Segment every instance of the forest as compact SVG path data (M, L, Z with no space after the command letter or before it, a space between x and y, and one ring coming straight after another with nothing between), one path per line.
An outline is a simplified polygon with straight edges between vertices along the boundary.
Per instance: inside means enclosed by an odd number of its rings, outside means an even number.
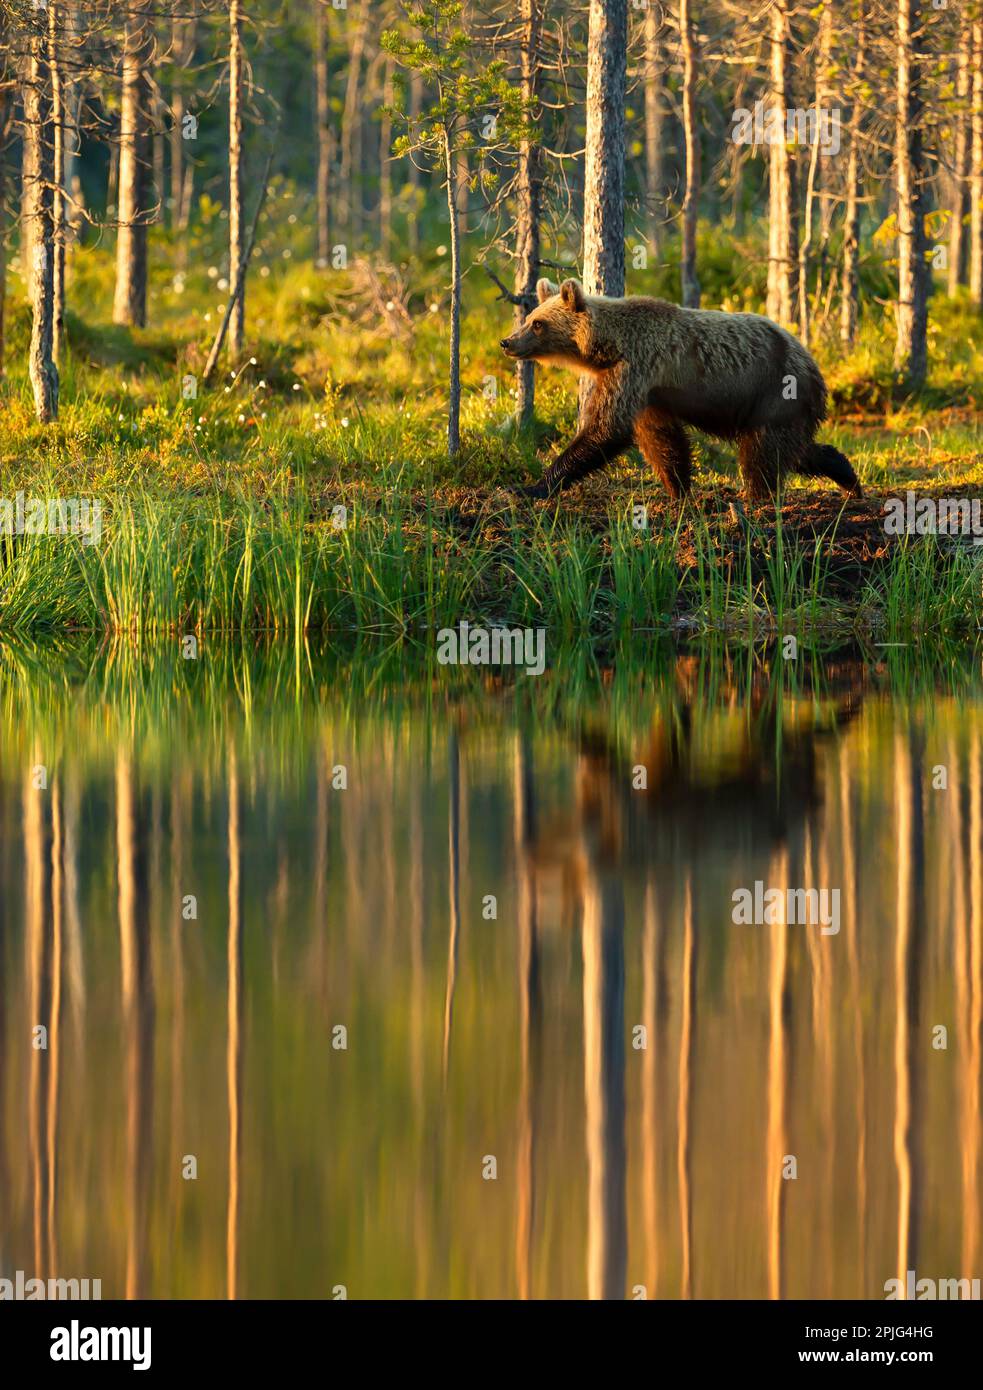
M607 640L638 629L845 629L877 637L977 626L980 554L971 536L893 536L883 524L886 498L977 497L981 483L978 408L983 358L983 6L837 0L811 5L600 0L561 6L444 0L227 0L2 0L0 91L0 492L99 502L103 534L47 545L6 522L0 623L18 630L353 630L414 636L470 612ZM867 497L850 503L812 480L791 481L774 503L744 507L731 448L699 435L696 493L678 508L634 451L556 502L529 504L514 489L540 474L577 419L576 384L555 369L507 361L497 344L535 303L536 280L571 275L591 294L656 296L682 306L757 312L790 329L821 363L832 406L823 436L851 458Z

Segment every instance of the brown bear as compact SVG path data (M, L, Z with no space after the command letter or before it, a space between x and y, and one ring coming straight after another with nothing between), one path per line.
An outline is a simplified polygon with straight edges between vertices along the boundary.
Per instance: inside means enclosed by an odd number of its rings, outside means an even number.
M559 289L545 278L537 284L538 303L518 330L500 344L509 357L562 366L593 379L582 426L536 484L521 490L530 497L545 497L568 487L614 459L634 442L674 497L684 496L691 487L692 468L687 424L718 438L738 440L738 458L748 497L759 500L773 494L782 475L789 472L830 478L850 497L863 497L860 485L848 458L830 445L814 443L814 435L826 415L827 393L821 371L810 354L791 334L762 315L682 308L650 297L607 298L587 295L578 281L566 279Z

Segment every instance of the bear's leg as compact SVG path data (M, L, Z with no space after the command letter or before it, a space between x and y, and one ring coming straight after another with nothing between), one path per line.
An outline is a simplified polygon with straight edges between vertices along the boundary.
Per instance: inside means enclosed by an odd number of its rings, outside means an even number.
M807 442L802 439L800 432L776 426L766 426L761 429L742 434L739 439L738 457L746 494L750 500L764 500L773 496L777 490L779 475L797 464Z
M634 424L635 442L647 463L658 473L671 497L678 499L689 493L692 481L692 465L689 439L679 421L653 407L647 407L639 413Z
M825 477L835 482L846 496L854 498L863 498L863 491L851 464L844 454L831 445L812 443L802 459L796 464L796 471L807 476Z
M539 483L523 489L524 495L531 497L546 497L565 489L606 465L623 453L633 439L628 411L619 411L610 391L602 391L596 384L587 401L585 421L578 432L547 469Z

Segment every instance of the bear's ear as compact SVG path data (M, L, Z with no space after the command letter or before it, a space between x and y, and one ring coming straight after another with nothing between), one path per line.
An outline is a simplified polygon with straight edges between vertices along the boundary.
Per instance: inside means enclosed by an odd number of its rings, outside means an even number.
M560 292L564 307L574 312L579 313L585 309L585 298L582 286L579 282L573 279L569 279L563 282Z
M538 280L536 287L537 299L540 304L557 293L557 286L552 282L544 277Z

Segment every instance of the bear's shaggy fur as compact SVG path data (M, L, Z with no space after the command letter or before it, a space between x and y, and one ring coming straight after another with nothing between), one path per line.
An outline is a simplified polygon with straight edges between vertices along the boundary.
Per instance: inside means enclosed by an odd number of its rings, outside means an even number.
M826 415L827 393L821 372L809 352L789 333L762 315L686 309L649 297L608 298L586 295L577 280L567 279L559 289L544 278L537 285L538 303L519 329L500 344L510 357L562 366L593 379L582 427L527 495L545 496L567 487L610 462L633 442L660 475L673 498L689 492L693 470L685 425L738 443L738 459L749 498L766 498L775 492L780 476L788 472L831 478L851 498L863 495L850 461L832 446L814 443L814 435Z

